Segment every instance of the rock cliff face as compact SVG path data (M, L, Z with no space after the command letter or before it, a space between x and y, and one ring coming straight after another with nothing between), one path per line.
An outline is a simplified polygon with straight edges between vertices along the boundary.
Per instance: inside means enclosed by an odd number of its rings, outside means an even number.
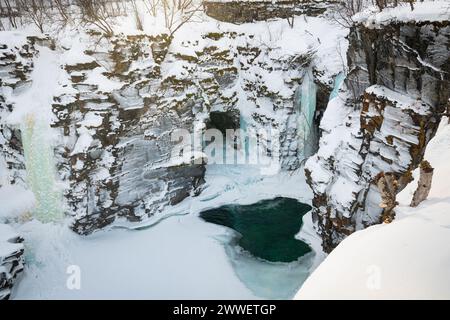
M24 259L23 256L24 249L23 248L23 239L13 232L11 227L0 223L0 300L4 300L9 298L11 293L11 289L14 284L23 270Z
M4 120L0 122L0 149L3 155L7 167L10 171L10 179L9 183L13 184L18 183L24 185L26 184L25 169L25 165L21 135L20 129L9 125L4 121L13 111L14 106L10 103L6 101L6 93L11 91L20 92L28 87L30 82L30 73L33 67L33 57L35 53L34 42L32 38L27 40L23 39L24 44L21 46L12 46L5 43L0 46L0 114L0 119Z
M262 46L257 34L221 31L203 33L189 40L174 42L165 35L118 35L107 39L93 32L67 45L48 39L24 38L13 45L2 43L2 119L7 119L16 106L8 100L12 95L18 96L30 88L34 63L39 59L40 47L51 48L60 61L60 94L54 96L51 107L54 118L51 124L53 134L57 137L54 152L59 180L65 184L64 195L65 212L74 217L73 230L81 234L89 234L116 221L136 222L158 217L162 210L200 192L204 181L205 165L187 160L174 161L172 153L177 142L171 141L171 133L180 128L191 132L213 127L220 129L243 127L242 120L247 128L278 130L281 138L280 161L283 169L294 170L300 167L296 106L300 100L298 89L308 69L317 75L319 96L328 95L330 75L324 76L324 69L314 67L314 52L310 50L290 53L269 45ZM10 183L26 184L26 174L20 128L2 121L0 145L13 179ZM319 109L326 105L319 98ZM247 116L241 115L239 110L246 110Z
M420 164L428 141L433 137L439 123L440 116L448 102L450 91L450 26L448 22L435 23L429 22L407 22L371 27L360 25L354 27L349 36L348 64L349 71L340 97L330 101L321 125L323 136L318 154L307 162L306 173L314 194L314 217L317 222L325 250L330 251L346 236L359 229L391 219L380 205L382 199L376 183L382 173L394 176L396 193L400 191L411 180L411 172Z
M65 197L70 205L71 211L76 213L74 230L79 233L90 233L111 223L119 217L131 222L144 220L160 212L165 206L177 204L185 198L198 192L203 180L205 170L203 164L194 164L188 159L183 162L172 162L172 150L176 142L171 140L171 133L178 128L191 131L203 108L201 101L196 93L187 94L189 83L177 83L170 85L174 79L161 77L160 65L166 54L169 41L168 37L132 36L116 38L104 45L103 50L85 50L87 62L64 65L76 93L59 98L60 103L53 104L53 109L59 120L54 125L69 141L64 147L60 146L60 172L66 172L71 186L66 192ZM99 63L108 64L108 68L101 67ZM75 145L71 140L77 136Z
M52 123L53 133L58 136L55 152L55 161L60 178L68 186L64 191L67 212L75 217L73 229L82 234L90 233L111 223L119 217L132 221L139 221L156 213L167 205L174 205L190 195L195 195L203 182L204 164L193 165L190 161L171 163L171 151L174 144L169 137L172 130L185 128L191 130L196 119L196 97L185 95L179 99L183 87L170 86L171 94L167 99L160 91L168 83L162 82L159 66L167 51L168 39L162 36L115 39L102 51L89 51L86 46L86 53L81 53L81 61L67 62L62 59L61 72L65 83L55 84L65 88L64 93L54 97L54 103L51 107L55 116ZM24 38L12 47L6 42L2 47L2 92L1 117L6 120L14 111L15 105L7 100L12 96L18 96L30 87L34 62L39 58L39 49L43 46L57 49L49 39ZM26 184L25 162L21 136L21 128L2 120L0 145L9 170L12 183ZM133 67L132 63L139 63L138 59L145 60L145 65ZM97 61L109 65L108 69L101 67Z
M204 1L203 4L206 14L220 21L235 23L244 23L256 21L262 21L275 18L289 18L295 15L317 16L325 12L329 6L338 2L333 0L325 1L291 0L281 1L252 1L248 2L242 1L217 1Z

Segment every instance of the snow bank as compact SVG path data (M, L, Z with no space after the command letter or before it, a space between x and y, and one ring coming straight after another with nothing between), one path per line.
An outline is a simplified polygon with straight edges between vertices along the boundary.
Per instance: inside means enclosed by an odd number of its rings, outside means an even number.
M20 244L12 242L11 239L13 239L17 238L17 234L9 225L1 224L0 223L0 263L3 262L1 259L6 257L10 255L18 250L20 250L23 246Z
M376 7L371 7L357 14L352 18L355 22L364 24L365 26L377 28L377 27L393 23L402 23L415 21L416 22L437 21L437 22L449 20L450 14L450 2L446 1L426 1L424 2L418 2L414 3L414 10L411 10L409 3L402 3L398 6L393 8L386 8L380 12Z
M450 126L447 118L444 118L437 134L427 147L425 158L435 167L432 189L428 199L417 208L412 208L408 206L417 183L413 182L399 195L400 205L396 210L398 218L391 224L378 225L352 234L337 247L317 269L305 283L297 294L295 299L450 299L450 293L450 214L450 188L448 159L450 158Z
M35 199L33 193L29 190L27 190L17 185L7 185L0 188L0 222L7 219L11 218L15 218L20 216L32 210L35 204Z

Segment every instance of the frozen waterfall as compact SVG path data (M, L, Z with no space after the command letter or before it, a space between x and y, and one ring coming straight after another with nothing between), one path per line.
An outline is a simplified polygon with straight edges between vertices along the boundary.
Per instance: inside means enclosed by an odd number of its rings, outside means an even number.
M33 214L39 221L48 222L57 220L63 216L61 190L56 182L56 169L54 161L54 151L52 147L52 142L55 133L51 129L52 114L51 107L54 102L53 98L59 85L61 71L60 64L54 51L46 47L36 46L39 50L39 55L35 61L31 76L31 85L23 92L18 95L13 93L8 99L15 105L14 111L8 118L9 123L20 128L25 158L25 165L28 185L34 194L36 202Z
M315 152L317 136L314 125L314 119L316 108L316 96L317 90L311 70L308 70L305 74L302 84L297 90L295 94L295 109L297 117L297 125L298 149L298 155L300 159L305 159Z
M25 123L22 127L22 138L25 156L25 164L27 172L27 181L29 186L33 192L36 200L36 206L33 213L36 218L42 222L58 221L62 216L62 208L61 204L62 196L56 185L55 178L56 173L53 158L53 150L48 142L46 138L46 133L48 129L42 121L36 119L33 115L29 115L26 119Z
M331 100L337 97L339 93L339 90L341 86L345 79L345 74L342 72L335 77L333 89L329 97L329 100Z

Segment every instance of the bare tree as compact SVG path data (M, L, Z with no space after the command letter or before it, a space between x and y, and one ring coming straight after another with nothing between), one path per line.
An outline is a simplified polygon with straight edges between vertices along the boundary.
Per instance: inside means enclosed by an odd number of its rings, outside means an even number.
M290 16L286 18L289 26L291 27L289 28L293 28L294 26L295 16L293 15L291 16Z
M70 3L69 1L59 0L52 0L52 5L53 3L60 17L60 20L64 23L62 24L66 24L71 20L70 17L69 11Z
M381 12L384 8L389 7L396 7L401 3L409 3L412 11L413 9L414 11L414 4L415 0L375 0L375 3Z
M17 8L11 2L11 0L3 0L5 1L0 1L0 4L2 16L6 16L8 19L10 24L12 28L17 28L18 26L17 20L18 14Z
M195 14L201 11L202 4L194 4L193 0L161 0L164 15L165 23L166 28L170 31L170 37L173 37L174 33L180 29L184 24L192 20Z
M48 18L47 12L48 6L45 5L46 0L16 0L16 4L18 8L19 13L26 19L28 19L37 26L41 33L44 33L44 25Z
M416 207L422 202L427 199L431 189L434 169L427 160L421 161L420 170L420 176L417 188L413 196L410 206L412 207Z
M108 0L75 0L80 9L81 15L81 21L85 23L95 25L108 36L113 35L113 30L111 24L111 19L114 15L114 10L109 6L110 4Z
M161 5L161 0L145 0L144 3L145 7L146 5L147 10L152 16L156 17L158 13L158 9Z
M136 27L138 30L143 31L143 26L142 19L139 12L137 5L135 0L132 0L133 11L135 19Z
M367 1L363 0L343 0L341 4L334 13L333 17L335 21L344 27L348 28L352 26L354 22L353 17L356 13L361 12L364 8Z
M383 209L381 220L386 223L392 222L395 216L394 208L397 206L396 196L398 191L398 182L396 179L394 174L381 172L375 177L375 181L380 193L382 201L379 206Z

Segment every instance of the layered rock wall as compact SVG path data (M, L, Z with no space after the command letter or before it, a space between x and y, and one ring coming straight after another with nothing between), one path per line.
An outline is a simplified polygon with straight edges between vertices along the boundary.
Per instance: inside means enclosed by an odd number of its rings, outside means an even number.
M339 97L330 102L321 126L324 132L318 154L308 161L306 171L309 182L314 192L314 215L322 237L324 250L330 251L348 235L357 230L391 219L380 205L381 197L377 185L378 175L388 173L395 177L397 193L411 180L411 172L421 163L427 142L433 137L450 95L450 26L448 22L409 22L370 27L362 25L355 26L349 35L350 47L348 53L349 73L346 80L346 87Z
M283 169L294 170L300 166L296 123L295 96L307 68L313 68L314 52L285 54L281 49L261 45L257 36L251 33L223 32L205 32L200 38L178 42L170 48L173 40L164 35L155 36L141 35L119 35L106 39L93 31L86 38L81 37L76 45L66 47L47 39L24 39L16 45L3 44L2 119L6 120L16 107L7 98L20 95L22 90L28 90L32 80L33 63L39 58L39 51L42 46L50 47L60 60L60 94L54 96L51 111L54 116L51 125L56 142L54 147L57 179L65 185L63 202L67 213L74 218L73 230L81 234L88 234L119 220L124 223L142 221L159 216L167 206L176 205L186 198L198 194L204 181L205 164L188 161L174 161L172 152L178 141L171 141L171 134L180 128L192 132L210 126L220 127L229 125L213 115L222 113L233 120L230 129L240 128L240 109L248 111L246 125L256 129L279 130L281 139L280 161ZM13 180L9 182L27 184L20 128L1 120L2 132L1 147ZM325 83L318 92L329 92L329 87Z
M323 1L293 0L285 1L204 1L203 4L206 14L220 21L235 23L246 23L256 21L263 21L276 18L290 18L295 15L317 16L324 13L330 5L335 5L338 1L333 0Z

